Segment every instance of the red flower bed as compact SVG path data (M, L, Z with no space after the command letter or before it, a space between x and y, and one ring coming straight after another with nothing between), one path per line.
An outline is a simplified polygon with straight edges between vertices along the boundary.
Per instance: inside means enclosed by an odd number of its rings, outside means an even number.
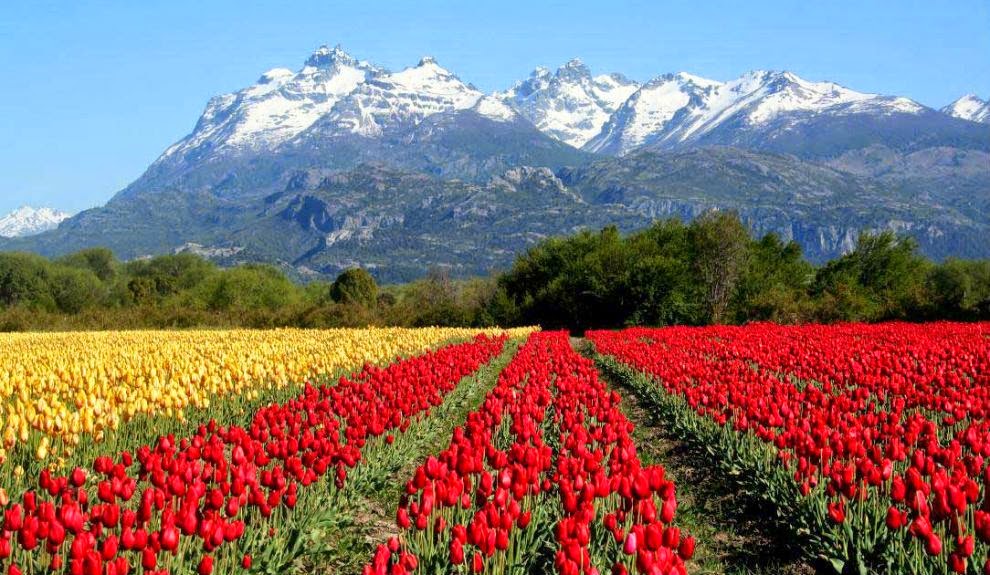
M763 325L740 327L631 329L620 332L589 332L598 352L652 376L667 394L683 399L686 408L724 427L731 435L755 437L773 449L801 496L821 499L818 528L834 534L817 540L832 548L818 550L842 561L858 561L889 572L933 573L990 571L987 554L990 537L987 458L990 454L990 326L983 324L788 326ZM740 446L734 456L754 458ZM759 461L741 462L757 469Z
M662 467L642 467L630 435L633 426L619 410L619 397L600 381L592 363L571 350L566 333L533 334L502 374L480 408L455 430L449 447L420 466L407 484L396 518L402 534L381 545L364 573L376 575L447 571L503 573L524 567L531 571L549 568L540 564L539 541L550 538L556 551L543 559L561 574L598 574L600 569L617 573L685 573L683 561L693 555L694 543L673 525L676 502L674 485L665 479Z
M213 573L217 550L243 538L269 536L272 532L264 521L277 511L284 512L295 508L301 491L330 475L339 489L346 482L347 474L360 460L367 440L407 428L416 417L426 414L466 377L500 353L506 339L480 336L472 342L454 345L382 368L368 366L354 378L342 378L335 386L309 386L294 400L258 410L247 427L222 427L213 422L201 426L196 434L188 438L162 437L155 444L115 457L99 457L90 469L76 469L64 477L42 472L36 490L26 492L20 502L4 506L0 528L0 567L8 564L10 573L52 571L83 575L124 575L131 572L163 573L194 568L202 575ZM252 559L248 554L225 566L228 570L251 567Z

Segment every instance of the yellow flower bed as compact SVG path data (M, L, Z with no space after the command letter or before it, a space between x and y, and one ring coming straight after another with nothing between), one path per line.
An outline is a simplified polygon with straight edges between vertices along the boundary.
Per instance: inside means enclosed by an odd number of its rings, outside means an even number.
M18 442L25 443L37 433L36 458L44 462L57 449L56 457L66 455L86 437L100 442L105 432L116 428L140 413L182 419L187 407L208 408L212 400L235 394L253 400L261 390L282 387L371 363L389 362L399 356L417 353L446 341L473 337L479 330L444 328L372 328L322 330L138 331L0 335L0 465ZM517 330L513 335L522 335L529 330Z

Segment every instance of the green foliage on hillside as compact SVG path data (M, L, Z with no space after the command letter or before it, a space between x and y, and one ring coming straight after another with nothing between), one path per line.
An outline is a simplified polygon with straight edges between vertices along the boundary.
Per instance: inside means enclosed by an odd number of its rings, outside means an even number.
M677 220L660 221L647 229L622 238L614 228L545 242L521 256L499 282L521 322L577 330L642 325L741 323L756 321L807 322L956 319L961 320L990 319L990 261L949 260L938 265L919 255L916 242L887 231L876 234L862 233L853 250L817 269L805 260L798 243L783 241L773 233L754 239L732 212L710 212L686 225Z
M294 283L283 271L272 266L253 264L222 268L198 256L186 253L121 263L107 250L90 249L52 261L32 254L0 253L0 330L184 328L197 327L326 327L379 325L431 326L435 325L484 326L507 321L508 314L499 309L499 295L495 278L455 281L442 269L433 270L425 279L406 284L380 288L370 273L357 268L344 271L334 282L316 281L304 284Z
M334 282L295 283L278 267L250 264L224 268L189 253L122 262L106 249L89 249L54 260L23 253L0 253L0 329L122 329L152 327L321 327L374 325L447 325L466 326L538 324L548 328L584 329L644 325L775 322L990 319L990 261L950 259L937 264L920 256L915 241L887 232L860 235L854 250L817 268L804 259L800 246L771 234L753 238L735 213L712 211L686 224L676 219L662 220L634 234L622 235L615 226L546 240L518 256L508 271L485 278L454 280L446 268L435 268L424 278L407 284L379 287L370 272L356 268L344 271Z

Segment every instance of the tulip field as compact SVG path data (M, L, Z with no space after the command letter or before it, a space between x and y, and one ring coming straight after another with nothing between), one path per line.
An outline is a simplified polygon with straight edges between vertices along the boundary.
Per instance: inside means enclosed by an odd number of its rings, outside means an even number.
M772 505L793 528L808 555L828 562L835 570L853 573L989 573L990 527L990 468L990 324L892 324L876 325L800 326L753 325L742 327L641 329L587 334L599 354L599 365L638 390L682 435L706 446L727 472L741 476L741 484Z
M46 334L9 334L0 336L0 466L29 469L33 462L64 461L85 438L101 442L124 422L142 415L155 415L154 428L162 428L162 419L184 419L187 408L208 408L219 398L231 396L252 401L274 389L281 389L318 377L338 376L363 365L384 362L459 338L471 337L471 330L417 329L322 330L142 332L109 332Z
M249 332L145 332L3 336L4 376L0 398L5 456L0 468L0 509L4 510L0 538L0 564L8 574L31 573L230 572L252 566L249 551L236 558L228 548L252 549L278 530L278 516L294 508L306 490L343 486L349 471L359 465L365 443L399 433L441 401L464 378L500 354L508 338L526 335L529 329L511 332L446 329L374 329L360 330ZM145 441L154 430L186 430L186 434L160 433Z
M569 575L601 573L685 573L684 561L692 557L695 541L675 526L676 497L674 484L665 478L663 467L643 467L630 437L631 425L618 408L619 397L599 379L592 363L572 350L566 333L534 333L504 371L480 408L469 415L466 424L456 430L447 449L421 464L407 483L396 515L401 534L381 546L363 573L378 575L419 572L558 573Z
M767 521L783 524L807 561L827 573L990 574L990 324L871 325L634 328L586 333L587 349L563 331L382 328L327 330L124 332L0 335L0 575L55 573L78 575L278 573L433 574L447 573L600 575L712 573L695 553L711 543L682 516L684 485L646 451L625 406L633 400L656 416L650 420L681 441L744 497L762 502Z

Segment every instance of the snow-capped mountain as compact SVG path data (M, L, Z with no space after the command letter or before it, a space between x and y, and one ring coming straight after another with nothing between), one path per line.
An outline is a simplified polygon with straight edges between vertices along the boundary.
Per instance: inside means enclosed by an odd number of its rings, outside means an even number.
M0 237L25 237L41 233L55 228L63 221L72 215L47 207L37 208L23 206L0 218Z
M981 202L990 181L988 126L950 116L983 117L972 111L986 102L965 98L942 113L906 99L858 92L830 82L810 82L787 72L752 72L725 83L685 73L661 75L643 86L618 74L595 75L577 59L553 71L541 68L505 91L486 94L429 58L394 74L336 48L321 47L295 72L278 67L249 87L211 99L192 133L169 148L143 175L102 207L80 213L51 231L27 238L1 238L0 248L60 255L88 246L106 245L125 258L173 252L197 243L209 257L224 261L292 262L304 273L333 273L360 264L393 281L413 280L432 266L449 266L459 274L484 273L489 267L510 265L513 256L542 238L615 223L627 231L673 215L689 219L712 207L738 209L755 228L798 241L815 259L835 256L860 229L907 229L930 256L987 257L990 216ZM23 214L3 219L0 234L27 233L5 222L31 218Z
M860 113L879 115L919 113L927 109L906 98L898 98L858 92L830 82L809 82L789 72L754 71L728 82L715 81L684 73L662 75L642 86L616 111L597 136L583 147L594 152L622 155L645 145L668 147L698 139L722 126L744 129L786 120L797 123L811 116L825 114L844 115Z
M283 68L277 68L264 73L255 84L239 91L214 97L210 100L192 133L166 150L159 161L193 155L198 151L206 153L254 152L269 151L302 132L331 111L336 103L369 79L384 75L384 70L366 62L357 60L338 47L332 48L323 45L307 59L302 69L296 72Z
M479 103L484 94L472 86L464 83L455 75L442 67L431 57L425 57L415 66L392 74L382 75L371 79L356 88L339 102L313 129L325 135L342 134L355 134L371 137L380 136L390 127L415 125L430 115L444 112L469 109ZM506 111L501 109L493 113L498 117L504 117Z
M267 193L267 186L282 182L293 170L318 166L328 170L347 169L362 163L379 163L432 173L437 176L485 181L500 170L524 163L555 167L574 164L586 154L543 133L501 99L487 95L437 63L432 57L424 57L414 66L393 73L353 57L339 48L317 50L297 74L282 69L266 73L257 84L234 93L213 98L191 134L169 148L140 178L117 195L122 198L153 195L175 187L178 181L184 189L212 190L226 199Z
M287 143L295 155L319 142L325 151L327 139L389 139L435 115L470 111L491 121L528 123L551 138L592 153L623 155L640 148L672 148L702 144L725 144L787 152L797 138L807 140L811 131L821 133L823 118L866 117L870 121L894 115L921 115L932 111L908 99L858 92L830 82L809 82L789 72L755 71L725 83L685 73L662 75L642 86L618 73L595 75L577 58L552 71L542 67L507 90L486 95L428 56L412 67L393 73L351 56L342 49L322 47L312 54L298 73L280 67L265 73L253 86L211 99L192 133L166 150L148 173L167 180L202 165L218 165L218 173L225 170L221 158L278 154ZM963 98L946 113L968 119L988 117L987 104L975 98ZM873 140L898 139L903 131L928 132L928 125L905 126L883 120L870 136ZM842 146L858 146L860 138L847 135L864 128L849 127L835 121ZM374 160L374 155L352 147L350 157ZM469 121L465 115L452 117Z
M985 101L972 94L963 96L941 110L942 112L954 117L970 121L982 123L990 123L990 100Z
M494 95L516 109L543 132L579 149L598 133L609 118L640 86L618 73L593 76L588 67L578 59L573 59L554 72L542 67L535 70L528 79L518 82L510 89Z

